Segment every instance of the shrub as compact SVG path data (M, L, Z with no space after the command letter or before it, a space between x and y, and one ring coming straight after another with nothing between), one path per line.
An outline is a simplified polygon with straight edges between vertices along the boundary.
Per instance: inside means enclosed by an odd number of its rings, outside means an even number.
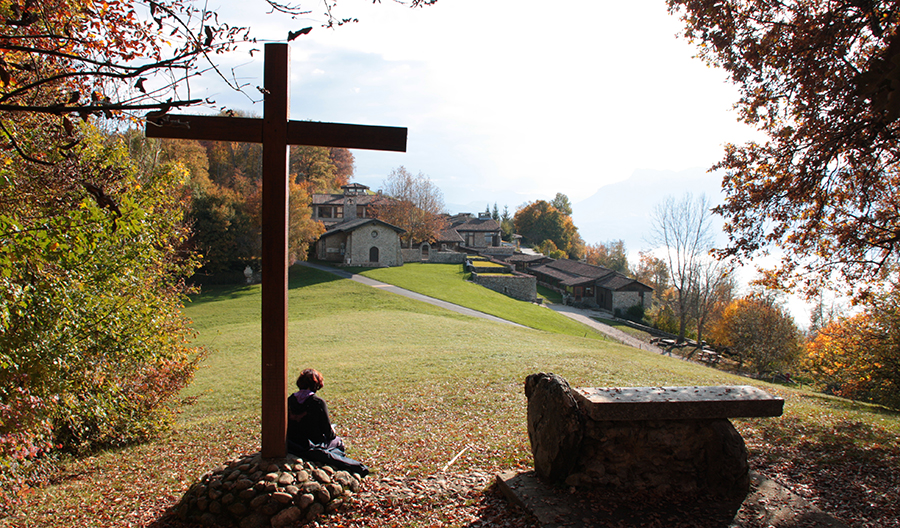
M159 166L137 172L119 140L88 130L73 159L51 167L36 166L12 155L0 165L0 205L0 394L0 469L3 489L19 483L21 462L35 459L55 450L81 453L102 447L138 441L158 433L169 422L173 398L190 380L203 352L188 345L192 333L180 311L186 290L181 279L195 268L195 260L181 252L187 231L180 218L187 199L182 171L173 166ZM96 194L84 192L78 181L94 180Z

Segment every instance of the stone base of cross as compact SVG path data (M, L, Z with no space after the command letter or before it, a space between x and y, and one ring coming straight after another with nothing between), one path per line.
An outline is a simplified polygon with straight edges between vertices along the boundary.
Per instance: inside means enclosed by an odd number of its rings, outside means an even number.
M287 424L287 350L288 220L288 167L289 145L302 145L406 152L407 128L296 121L289 121L289 49L286 43L269 43L265 47L263 119L203 116L167 115L147 119L146 137L263 143L262 198L262 363L261 455L267 458L280 458L286 455L285 439Z

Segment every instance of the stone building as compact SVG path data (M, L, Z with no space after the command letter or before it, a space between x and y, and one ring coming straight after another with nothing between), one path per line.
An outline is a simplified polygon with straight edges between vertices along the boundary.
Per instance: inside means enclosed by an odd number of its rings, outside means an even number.
M342 186L343 194L323 194L319 193L313 194L311 206L312 210L311 215L312 219L323 223L327 229L342 222L358 218L371 218L371 207L380 201L386 199L380 194L371 194L368 187L357 182Z
M561 259L539 266L529 268L528 273L536 276L538 281L569 295L572 301L614 312L618 310L625 310L637 304L648 310L651 306L653 289L643 283L607 268L567 259Z
M403 266L400 244L400 236L405 230L374 218L358 218L334 225L320 237L316 244L316 252L318 260L342 263L348 265L370 267L382 267Z
M450 225L443 235L448 235L454 231L459 237L459 247L474 249L497 247L501 247L501 225L487 213L480 213L477 218L468 213L462 213L448 218Z

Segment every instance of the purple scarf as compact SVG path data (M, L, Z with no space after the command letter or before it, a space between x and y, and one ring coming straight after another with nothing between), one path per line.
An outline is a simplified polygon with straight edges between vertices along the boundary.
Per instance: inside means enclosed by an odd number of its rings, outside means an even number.
M297 400L299 404L303 404L309 397L315 394L316 392L304 389L302 389L292 394Z

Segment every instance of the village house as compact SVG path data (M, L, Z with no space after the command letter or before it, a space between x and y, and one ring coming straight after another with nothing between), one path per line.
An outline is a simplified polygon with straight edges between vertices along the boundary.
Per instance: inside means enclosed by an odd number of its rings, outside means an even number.
M341 187L343 194L323 194L319 193L313 194L311 206L312 210L311 215L312 219L323 223L327 229L346 220L360 218L368 218L372 217L370 208L378 202L384 199L383 195L369 193L369 187L359 183L352 183Z
M334 225L320 237L316 244L316 252L318 260L336 262L348 265L370 267L380 267L403 266L400 244L400 236L405 230L374 218L356 218Z
M501 247L501 228L499 223L491 217L489 213L484 212L475 217L469 213L462 213L448 218L449 226L445 233L455 231L461 241L458 246L477 250L482 248Z
M401 253L400 235L406 232L403 229L372 217L369 207L384 197L368 193L368 187L361 184L349 184L342 187L343 194L314 194L312 204L312 218L323 223L327 230L316 243L316 256L319 260L357 266L374 267L403 266L403 259Z
M528 273L534 275L539 282L567 294L572 301L614 312L618 310L624 311L633 306L640 306L648 310L651 305L653 289L636 280L604 267L566 259L561 259L528 269Z

